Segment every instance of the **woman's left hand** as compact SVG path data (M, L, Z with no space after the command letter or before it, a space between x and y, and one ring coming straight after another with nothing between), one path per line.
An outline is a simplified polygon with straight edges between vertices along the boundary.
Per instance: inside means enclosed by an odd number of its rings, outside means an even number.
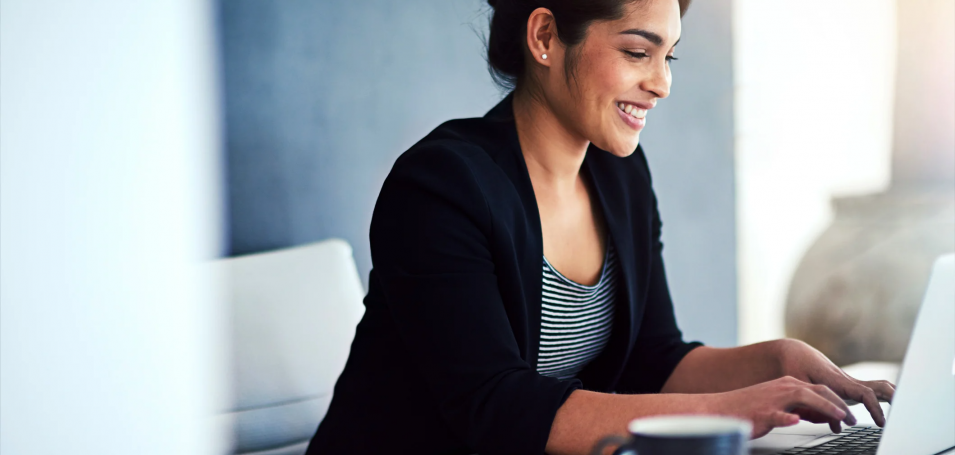
M891 402L895 391L895 385L886 380L868 381L861 381L851 377L816 349L801 341L788 339L783 341L780 351L780 358L782 369L782 376L791 376L807 383L825 385L849 404L863 403L877 425L881 427L885 425L885 417L879 401ZM811 413L805 412L801 416L806 420L813 421L817 420ZM838 432L839 428L832 428L834 432Z

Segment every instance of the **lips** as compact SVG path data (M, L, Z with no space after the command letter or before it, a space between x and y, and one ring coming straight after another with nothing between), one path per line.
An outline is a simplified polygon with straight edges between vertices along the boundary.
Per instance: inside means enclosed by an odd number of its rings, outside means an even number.
M634 130L639 131L644 127L646 122L645 118L648 109L630 103L618 102L617 105L617 112L623 121L625 123Z

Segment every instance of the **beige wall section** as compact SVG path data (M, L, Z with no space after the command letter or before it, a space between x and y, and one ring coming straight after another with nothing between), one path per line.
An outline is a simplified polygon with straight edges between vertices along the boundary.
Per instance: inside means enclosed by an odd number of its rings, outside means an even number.
M737 219L739 274L739 342L749 343L782 337L786 292L795 267L811 243L832 219L831 196L868 193L883 189L889 184L892 136L892 92L895 74L896 29L894 0L734 0Z
M955 103L955 18L955 0L896 0L899 5L899 41L897 93L895 99L896 116L894 126L895 135L892 167L893 183L905 186L924 186L931 183L949 185L955 178Z

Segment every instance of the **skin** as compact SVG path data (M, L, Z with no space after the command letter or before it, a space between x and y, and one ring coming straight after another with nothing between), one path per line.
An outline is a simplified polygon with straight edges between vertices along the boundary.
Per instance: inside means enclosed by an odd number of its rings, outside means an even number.
M607 244L603 216L591 198L591 186L579 172L589 143L622 158L635 151L640 132L619 117L617 102L626 101L650 108L669 95L671 83L669 60L682 31L677 0L643 0L626 5L621 19L591 23L585 39L574 50L578 63L574 77L568 78L563 66L570 53L559 38L551 11L539 7L527 19L525 78L515 92L514 111L519 138L541 215L544 255L564 276L586 285L597 282ZM690 352L678 365L659 394L638 395L608 394L582 390L573 392L555 415L546 449L549 454L586 454L600 438L609 434L625 434L626 423L635 418L669 414L712 414L738 417L754 423L753 437L760 437L775 427L796 424L799 419L828 424L837 432L841 421L851 425L856 423L844 400L862 402L880 427L885 422L878 400L891 401L895 387L887 381L864 382L850 377L815 349L797 340L777 340L734 348L700 347Z

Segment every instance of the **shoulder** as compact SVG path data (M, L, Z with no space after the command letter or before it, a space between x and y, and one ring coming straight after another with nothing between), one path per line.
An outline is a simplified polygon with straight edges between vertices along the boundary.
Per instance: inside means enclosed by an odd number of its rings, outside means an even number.
M489 213L487 197L488 187L499 181L500 170L492 155L501 147L495 147L501 141L494 134L492 122L482 118L450 120L438 127L397 158L381 189L373 217L373 222L403 223L409 213L436 219L465 218L482 225L486 224Z
M393 167L391 174L413 172L421 173L436 172L442 175L447 171L458 172L481 167L489 161L493 161L491 154L497 148L495 142L500 142L499 138L495 137L493 125L485 118L453 119L437 127L398 158Z
M397 158L382 188L383 193L398 183L422 185L433 191L454 191L465 196L477 197L484 187L497 180L502 172L498 163L498 155L507 149L507 140L496 123L485 118L470 118L453 120L443 123Z

